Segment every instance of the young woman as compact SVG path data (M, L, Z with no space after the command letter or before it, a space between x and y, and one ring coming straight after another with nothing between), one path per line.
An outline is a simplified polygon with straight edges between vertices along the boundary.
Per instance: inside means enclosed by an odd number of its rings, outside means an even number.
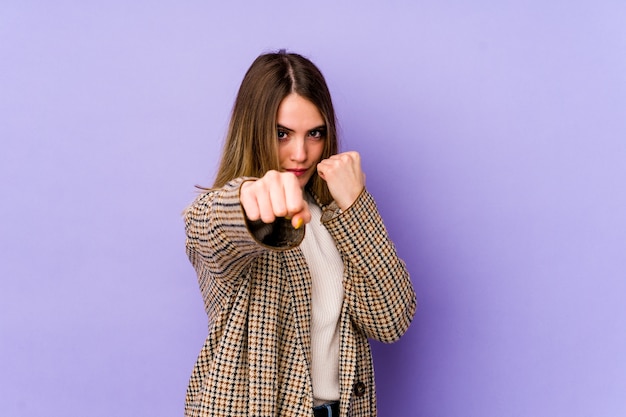
M259 55L245 75L235 103L218 173L212 189L201 194L185 212L186 250L196 271L209 320L209 333L195 365L187 391L185 416L376 416L376 404L369 338L387 342L395 341L407 330L416 309L415 294L407 271L389 238L372 197L367 191L358 152L338 153L335 113L326 83L316 65L300 55L282 52Z

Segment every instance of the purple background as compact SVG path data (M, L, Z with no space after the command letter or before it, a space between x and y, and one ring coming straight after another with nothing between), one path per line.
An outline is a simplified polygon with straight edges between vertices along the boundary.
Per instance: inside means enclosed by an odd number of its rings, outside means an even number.
M235 93L247 67L259 53L284 47L311 57L325 73L335 100L342 130L343 148L361 151L368 181L393 238L412 275L421 306L407 335L395 345L374 344L381 416L467 417L526 416L611 417L626 414L626 3L621 0L558 1L346 1L289 2L127 1L3 1L0 5L0 416L182 416L187 379L206 334L206 321L194 273L185 256L182 211L195 195L194 184L210 184Z

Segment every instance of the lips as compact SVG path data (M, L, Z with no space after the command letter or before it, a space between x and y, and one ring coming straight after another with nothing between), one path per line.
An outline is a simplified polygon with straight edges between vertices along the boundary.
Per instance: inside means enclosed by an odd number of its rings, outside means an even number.
M309 170L306 168L301 168L297 169L286 169L287 172L290 172L299 177L305 174Z

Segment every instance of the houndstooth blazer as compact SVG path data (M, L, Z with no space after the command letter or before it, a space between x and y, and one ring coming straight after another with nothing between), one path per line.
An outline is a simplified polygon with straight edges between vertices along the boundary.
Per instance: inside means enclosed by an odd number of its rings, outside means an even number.
M264 417L275 416L312 416L313 399L310 371L310 325L311 277L303 254L298 247L305 229L296 230L278 220L271 226L260 227L247 221L239 202L239 188L245 178L238 178L220 189L201 194L185 212L186 248L189 259L196 271L209 323L209 333L198 357L188 385L185 409L185 417L246 416ZM344 263L344 299L340 322L340 416L371 417L376 415L376 400L369 337L384 342L394 342L407 330L415 312L416 298L409 275L389 238L371 195L365 190L348 210L340 212L334 203L323 209L322 221L335 241Z

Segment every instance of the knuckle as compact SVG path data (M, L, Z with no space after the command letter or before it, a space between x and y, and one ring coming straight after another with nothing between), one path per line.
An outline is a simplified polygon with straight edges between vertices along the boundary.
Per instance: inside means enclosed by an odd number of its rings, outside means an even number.
M274 170L270 170L269 172L268 170L264 176L264 178L265 178L269 180L274 180L278 178L279 178L280 174L279 172Z
M287 213L287 209L285 205L280 204L276 204L274 207L274 215L278 216L279 217L284 217Z

